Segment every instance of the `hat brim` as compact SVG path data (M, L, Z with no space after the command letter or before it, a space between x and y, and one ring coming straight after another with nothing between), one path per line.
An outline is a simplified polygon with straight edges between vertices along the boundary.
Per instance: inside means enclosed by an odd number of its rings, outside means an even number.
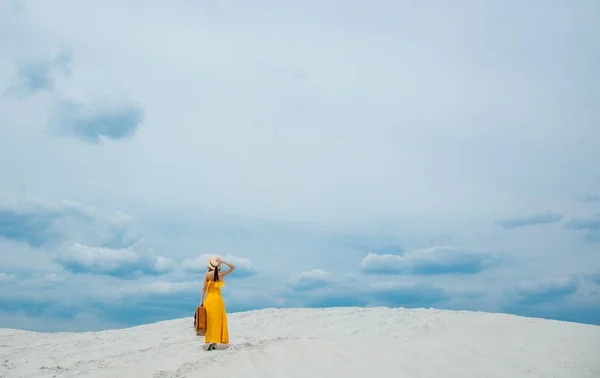
M217 262L217 258L218 257L214 256L210 258L207 264L207 266L209 269L213 269L217 268L219 264Z

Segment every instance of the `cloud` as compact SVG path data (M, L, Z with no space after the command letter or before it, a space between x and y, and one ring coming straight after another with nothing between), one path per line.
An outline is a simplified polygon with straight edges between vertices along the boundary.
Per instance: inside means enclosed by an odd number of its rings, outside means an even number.
M194 291L199 293L202 286L202 281L182 281L178 282L160 281L156 281L147 284L143 284L123 289L122 293L129 296L148 295L157 295L168 296Z
M370 285L370 290L366 295L371 295L374 300L375 304L381 305L410 307L423 306L430 306L436 303L449 298L449 294L442 289L425 284L398 282L378 282Z
M0 327L13 327L43 331L77 331L111 329L154 322L167 319L179 318L192 315L194 307L200 300L200 290L202 283L198 281L171 281L148 276L140 277L136 280L121 280L115 277L94 275L88 276L73 274L66 271L60 274L66 279L56 280L52 274L24 276L11 283L10 290L0 290ZM68 320L73 320L86 316L90 321L99 321L94 324L87 324L87 328L79 324L73 324ZM19 319L34 318L39 320L25 326Z
M593 282L598 285L600 285L600 271L599 273L591 274L587 275L586 278L587 279Z
M18 278L14 275L16 274L10 273L0 272L0 284L13 282Z
M81 221L87 223L92 220L92 215L90 211L79 204L67 201L63 201L56 205L42 205L29 203L24 206L12 207L4 207L0 208L0 236L10 240L27 242L31 246L38 247L48 243L57 241L62 237L64 233L57 225L59 221L71 218L78 222Z
M132 284L119 290L117 296L108 302L95 301L89 305L105 314L104 318L114 322L124 323L132 325L150 323L163 320L192 316L195 306L200 304L202 281L166 281L160 280L144 283L132 281ZM230 303L226 300L226 306Z
M596 214L595 217L589 218L574 218L569 220L563 224L563 227L568 230L584 232L585 238L587 241L594 242L600 242L600 214Z
M84 102L66 101L60 101L55 104L54 112L50 120L50 127L61 135L69 135L87 143L97 145L106 140L131 140L143 121L145 112L142 106L132 101L111 99Z
M18 274L12 273L0 273L0 285L5 284L16 284L21 288L25 288L33 290L37 290L56 286L64 283L66 279L63 273L51 272L33 272L27 273L19 272ZM13 290L18 288L13 286Z
M586 194L581 198L582 202L595 202L600 201L600 196L596 194Z
M65 277L59 274L55 273L49 273L42 276L41 279L44 283L47 283L52 284L57 283L64 282L65 278Z
M534 281L520 283L514 288L518 297L517 303L523 305L533 305L546 302L554 302L562 298L575 293L580 288L580 283L577 277L571 277L567 278L559 278L545 279Z
M388 254L380 255L369 253L362 261L360 265L362 272L369 274L421 274L426 275L456 273L461 274L473 274L478 273L497 265L500 261L496 253L485 251L472 250L450 247L435 247L433 248L412 251L402 255L396 255Z
M563 228L571 230L585 230L595 232L600 230L600 215L596 215L595 218L574 218L564 223Z
M71 65L73 61L73 57L72 52L68 49L62 49L56 55L35 61L21 63L17 69L17 73L9 87L3 92L7 96L17 98L23 98L43 90L53 90L55 77L58 72L68 76L71 72Z
M235 265L236 269L229 277L233 278L237 277L241 278L248 277L258 274L258 270L249 259L245 258L236 257L229 254L221 258L224 260L230 262ZM194 259L186 258L181 264L184 271L193 273L206 272L207 270L207 261L211 254L204 254Z
M129 325L125 323L108 322L104 320L100 314L92 314L84 312L78 312L70 316L57 317L47 313L42 308L41 312L29 313L20 310L16 311L10 311L0 310L0 328L9 328L39 332L54 332L58 331L73 332L82 332L99 331L109 329L116 329L123 328Z
M506 297L499 301L497 311L524 316L583 323L596 325L600 324L600 292L593 283L592 276L585 274L573 274L571 275L530 280L516 285L508 292Z
M370 277L362 277L351 274L335 274L319 269L315 269L289 277L283 284L292 291L280 294L282 299L281 305L293 307L329 307L352 306L393 306L412 307L429 306L444 300L448 298L448 293L427 283L419 283L412 279L388 279L382 280Z
M295 290L302 291L313 290L326 287L331 284L333 279L332 275L328 272L320 269L316 269L309 271L300 273L291 277L286 283L288 285Z
M38 247L50 245L57 245L65 241L76 241L90 245L104 246L110 248L126 248L136 243L141 237L140 233L136 230L134 218L119 211L107 214L102 214L93 209L72 201L62 201L56 204L45 204L30 202L23 202L17 205L0 207L0 237L19 242L25 242L33 247Z
M166 305L160 294L143 293L144 290L134 290L135 287L142 287L149 284L154 277L143 276L136 280L122 280L114 276L73 274L66 270L59 273L54 272L23 274L11 284L10 290L0 290L0 307L5 311L0 318L0 327L19 327L23 325L15 316L39 319L23 328L44 331L85 331L81 324L75 325L69 321L82 317L88 317L91 321L98 320L98 324L87 324L87 329L109 329L117 326L121 327L139 324L139 319L156 321L173 309L166 306L161 310L158 305ZM118 314L122 309L129 309L128 314ZM152 297L158 298L153 304ZM193 302L188 298L184 298L189 303ZM174 295L182 297L179 293Z
M98 230L102 236L99 245L104 247L116 249L125 248L129 247L137 243L141 237L141 233L136 228L136 222L135 218L120 211L115 211L106 217Z
M429 307L449 298L449 294L442 289L429 285L412 282L400 282L394 281L372 282L365 285L363 281L356 283L339 283L328 288L307 295L305 292L300 292L301 296L296 298L294 302L297 306L320 307L375 306L404 307L408 308L421 307Z
M561 214L547 211L549 212L538 213L525 216L509 218L496 221L496 224L502 227L507 230L536 225L558 223L564 218Z
M8 299L0 298L0 307L1 309L10 313L21 312L29 316L37 316L44 315L63 318L66 317L72 317L75 312L74 309L77 305L72 306L70 304L39 297L25 297L21 298L14 298Z
M140 275L160 275L171 271L174 267L174 262L164 257L142 254L130 249L122 249L118 250L100 247L91 247L76 243L54 258L54 261L62 266L67 270L74 273L84 273L104 275L108 275L123 278L134 278Z
M596 325L600 325L600 296L596 294L589 303L584 303L578 302L574 296L578 294L574 294L558 298L556 301L531 304L514 303L502 306L496 311L513 314L521 316L532 317Z

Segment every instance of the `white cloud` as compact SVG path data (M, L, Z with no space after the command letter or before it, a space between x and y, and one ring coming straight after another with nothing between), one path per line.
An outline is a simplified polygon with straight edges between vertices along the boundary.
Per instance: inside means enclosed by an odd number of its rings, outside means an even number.
M36 247L59 244L65 240L99 246L118 248L126 248L136 243L141 236L136 228L136 223L134 218L120 211L104 213L94 208L72 201L51 202L19 201L15 203L8 203L0 207L0 238L27 243L32 246Z
M228 254L221 258L226 261L232 263L236 268L232 276L246 277L254 275L258 273L257 269L250 260L246 258L236 257ZM192 272L206 272L208 260L212 254L204 254L194 259L186 259L180 264L185 271ZM225 266L223 269L227 269Z
M167 272L172 270L175 269L176 265L175 261L171 260L171 259L160 256L158 256L155 261L154 264L154 268L155 268L157 272Z
M156 281L151 283L129 286L121 289L121 293L128 295L136 295L140 294L145 295L149 294L152 295L169 295L176 294L193 290L197 291L199 293L202 286L202 281L196 281L172 282L164 281Z
M128 141L133 138L144 117L144 111L142 107L134 102L114 99L103 99L92 102L76 102L71 100L58 102L55 106L54 112L50 121L51 128L60 136L69 135L87 143L99 145L106 141L117 140Z
M411 251L401 255L386 254L380 255L369 253L362 261L360 266L363 272L371 274L430 274L428 275L449 273L472 274L481 272L498 264L500 260L497 254L492 252L450 247L436 247L427 249Z
M12 273L8 273L0 272L0 284L13 282L18 278Z
M383 280L376 277L357 277L346 274L334 274L321 270L312 270L291 277L284 283L293 290L284 294L285 305L290 306L315 307L360 306L393 306L414 307L427 306L441 302L449 298L449 293L428 283L422 283L414 279L398 279L394 278Z
M43 280L50 283L55 283L64 282L65 278L65 277L56 273L49 273L43 276Z
M169 259L163 257L140 253L130 249L114 249L98 247L91 247L77 243L69 247L55 258L54 261L62 266L66 269L75 273L87 273L112 275L124 278L134 277L137 274L157 275L166 273L174 268L174 263Z
M295 290L301 291L308 290L313 290L321 288L327 287L334 282L333 276L329 272L319 269L315 269L310 271L300 273L289 278L286 283Z
M579 278L574 276L572 277L560 277L546 278L532 281L520 282L515 287L515 291L519 298L519 302L523 304L534 304L548 302L555 302L557 299L574 294L579 289L580 285Z

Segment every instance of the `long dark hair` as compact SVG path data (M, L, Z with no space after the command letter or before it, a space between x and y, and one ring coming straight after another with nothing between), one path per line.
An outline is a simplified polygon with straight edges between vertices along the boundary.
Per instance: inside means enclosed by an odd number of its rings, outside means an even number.
M213 281L215 281L215 282L219 280L219 268L217 267L213 269L211 268L209 268L209 271L214 271Z

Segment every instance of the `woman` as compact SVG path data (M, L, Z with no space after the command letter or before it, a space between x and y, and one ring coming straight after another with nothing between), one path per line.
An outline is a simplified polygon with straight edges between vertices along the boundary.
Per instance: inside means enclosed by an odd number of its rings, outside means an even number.
M215 350L217 344L229 344L226 311L223 299L221 295L220 288L225 284L222 280L225 276L229 274L235 269L235 265L222 260L218 256L214 256L209 259L207 266L208 270L205 274L202 292L202 305L206 311L206 319L205 342L208 346L207 350ZM222 263L230 267L227 271L221 273L221 267Z

